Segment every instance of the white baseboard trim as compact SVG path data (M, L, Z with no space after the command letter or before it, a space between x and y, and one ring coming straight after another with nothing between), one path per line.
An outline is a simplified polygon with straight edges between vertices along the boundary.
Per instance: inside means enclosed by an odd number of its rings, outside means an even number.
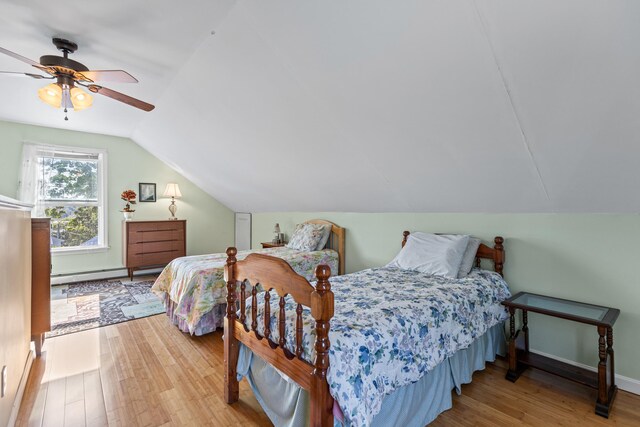
M619 389L627 391L634 394L640 395L640 380L635 379L617 374L615 376L615 382ZM597 368L589 365L587 365L563 358L550 354L536 350L530 349L531 352L536 354L550 358L556 360L594 372L597 372Z
M29 375L35 356L35 352L30 348L25 364L16 395L14 401L12 408L11 413L8 424L8 427L14 427L17 420L18 415L19 411L21 405Z
M82 273L78 273L66 275L52 276L51 279L51 284L55 285L78 282L84 281L97 280L110 279L124 277L128 277L128 273L126 269L117 269L115 270L110 270ZM163 268L156 268L158 269L138 270L134 273L134 278L138 275L142 275L155 274L161 272Z

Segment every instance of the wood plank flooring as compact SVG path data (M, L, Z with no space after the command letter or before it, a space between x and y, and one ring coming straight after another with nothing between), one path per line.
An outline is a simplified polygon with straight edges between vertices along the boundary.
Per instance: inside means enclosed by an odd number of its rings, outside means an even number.
M240 401L233 405L225 405L222 394L223 364L222 334L218 332L202 337L190 337L171 325L165 314L49 339L45 344L43 356L34 363L16 425L24 426L269 426L270 422L255 399L245 380L241 382ZM594 414L595 391L536 371L528 371L515 384L503 379L507 369L503 361L488 365L486 370L474 374L473 383L463 387L463 396L454 395L454 408L440 415L432 426L504 426L525 425L640 426L640 397L626 392L619 392L609 421Z
M508 368L505 360L499 360L494 363L488 364L485 370L474 373L472 383L463 386L461 396L454 394L453 408L441 414L431 426L510 426L519 425L548 426L552 425L563 426L640 426L640 396L619 390L609 420L594 414L594 407L598 391L537 370L527 370L514 384L504 379Z
M232 426L271 425L245 381L241 382L239 404L226 405L222 397L223 361L222 334L216 333L203 337L189 337L170 324L165 314L57 337L45 341L43 355L34 362L18 417L18 426L215 426Z

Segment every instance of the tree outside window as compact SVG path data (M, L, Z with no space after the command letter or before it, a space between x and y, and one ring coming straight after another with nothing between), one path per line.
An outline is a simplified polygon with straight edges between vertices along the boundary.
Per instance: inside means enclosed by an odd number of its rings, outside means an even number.
M104 191L102 187L104 174L103 167L105 153L98 150L71 151L60 148L47 147L35 152L36 178L36 189L35 211L37 215L51 218L51 244L54 251L62 251L70 249L93 249L106 246L103 204Z

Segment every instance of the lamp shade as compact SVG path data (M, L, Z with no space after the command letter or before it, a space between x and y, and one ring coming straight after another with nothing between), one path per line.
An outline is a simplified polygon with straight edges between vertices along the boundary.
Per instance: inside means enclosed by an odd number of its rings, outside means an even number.
M92 105L93 99L91 95L87 93L76 87L70 88L70 96L74 111L79 111L89 107Z
M62 88L58 84L52 83L38 90L38 95L40 99L49 105L56 108L60 108L62 101Z
M168 183L165 189L163 196L166 197L173 197L177 198L182 197L179 187L177 183Z

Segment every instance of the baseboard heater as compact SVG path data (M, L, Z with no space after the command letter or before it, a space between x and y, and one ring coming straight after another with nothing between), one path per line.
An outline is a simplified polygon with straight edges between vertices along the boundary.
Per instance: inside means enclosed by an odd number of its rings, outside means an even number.
M112 269L108 269L74 273L69 273L54 275L51 276L51 284L55 285L78 282L84 281L120 278L127 278L128 273L126 268L116 268ZM138 276L150 274L155 274L161 272L163 268L154 268L156 269L138 270L135 272L135 276Z

